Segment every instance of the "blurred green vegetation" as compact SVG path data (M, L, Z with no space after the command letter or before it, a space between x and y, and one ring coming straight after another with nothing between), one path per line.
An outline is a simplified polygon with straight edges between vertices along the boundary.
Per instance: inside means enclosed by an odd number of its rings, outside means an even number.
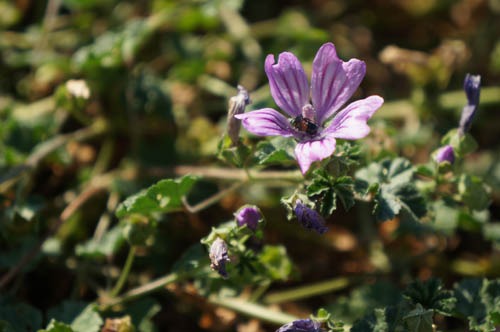
M131 1L103 0L0 0L0 288L0 322L13 314L5 308L31 317L31 327L0 325L2 331L35 331L48 326L51 318L60 319L77 331L85 319L97 332L103 322L90 302L105 300L127 259L127 239L115 214L120 201L152 184L172 186L174 181L160 179L198 173L209 174L195 184L187 199L191 207L229 187L228 182L243 174L227 171L228 166L216 157L219 141L225 130L228 98L236 94L238 83L250 91L251 109L274 105L263 68L264 56L291 50L310 73L314 54L323 43L332 41L343 59L355 57L367 62L367 75L355 97L379 94L387 101L371 122L373 133L359 144L366 163L402 155L415 164L425 164L445 133L456 127L465 98L461 85L467 72L482 75L481 105L470 132L479 145L462 163L469 174L460 178L471 214L435 203L437 234L420 236L413 226L390 216L391 220L380 224L370 216L368 203L361 203L347 213L342 207L330 220L331 231L321 239L287 223L279 199L289 191L281 180L264 188L257 183L234 189L215 204L178 214L182 201L168 201L154 212L175 212L158 216L153 225L130 216L128 232L146 244L136 249L133 270L124 286L131 288L170 272L183 252L200 254L199 240L209 233L211 227L231 219L234 211L247 201L260 206L267 218L265 241L271 244L261 256L269 270L272 281L290 279L270 287L270 291L345 275L353 281L337 290L332 286L316 297L280 304L283 311L302 318L323 305L349 324L374 308L400 302L401 292L414 279L441 278L448 289L466 276L498 278L500 274L500 147L498 128L500 121L500 0L411 0L375 1L319 0L308 1L230 0L153 0ZM139 331L252 331L273 330L272 326L252 318L252 301L236 315L230 305L203 298L189 282L169 285L168 290L104 312L101 317L120 319L127 314ZM262 143L258 161L276 171L271 152L283 143L276 140ZM120 218L137 204L151 204L151 190L131 197L117 212ZM441 315L437 322L441 330L462 331L464 326ZM456 290L484 288L479 280ZM53 323L47 331L64 331L64 327ZM483 177L488 189L476 184L476 177ZM258 140L244 133L246 143ZM472 308L461 308L465 318ZM297 181L293 171L287 181ZM291 162L284 170L294 170ZM212 285L212 279L199 279ZM287 252L295 268L285 257Z

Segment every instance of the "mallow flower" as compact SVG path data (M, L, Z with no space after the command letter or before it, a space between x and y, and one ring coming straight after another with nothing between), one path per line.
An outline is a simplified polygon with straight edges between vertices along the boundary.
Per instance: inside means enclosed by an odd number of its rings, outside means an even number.
M297 142L295 149L295 155L303 175L307 172L313 162L319 161L329 157L334 153L336 146L336 139L356 140L365 137L370 131L367 121L383 103L383 98L375 95L354 102L341 109L356 91L365 75L366 65L362 60L354 59L345 62L338 58L334 44L326 42L318 51L314 59L310 87L303 67L294 54L287 52L280 53L277 64L273 55L268 55L265 61L265 71L269 79L271 94L276 103L288 117L271 108L265 108L234 116L242 121L243 126L251 133L261 136L274 136L293 137Z
M320 332L324 331L321 328L321 324L310 319L300 319L294 321L290 323L288 323L279 328L276 332Z

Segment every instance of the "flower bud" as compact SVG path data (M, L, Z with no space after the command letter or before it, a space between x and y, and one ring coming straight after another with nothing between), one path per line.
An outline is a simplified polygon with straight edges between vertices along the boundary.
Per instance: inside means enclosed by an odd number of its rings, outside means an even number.
M325 225L325 221L323 217L316 211L312 209L303 203L299 200L297 200L294 208L294 212L299 222L304 227L308 229L312 229L316 231L320 234L322 234L327 231L328 228Z
M262 218L262 215L258 207L251 205L245 205L238 210L235 214L235 216L238 226L242 227L246 225L250 229L254 231L256 230L259 222Z
M225 264L230 261L228 254L228 248L226 242L220 238L218 238L211 244L210 250L209 257L211 261L210 267L214 270L218 272L224 279L228 277Z
M439 164L441 164L447 162L451 164L453 164L455 160L455 156L453 148L450 144L445 146L441 147L437 152L434 159Z
M470 128L473 119L477 110L479 103L480 95L481 75L473 75L467 74L464 81L464 90L466 94L467 98L467 105L463 108L460 121L458 130L460 135L464 135Z
M239 133L241 125L241 121L233 117L238 114L244 113L246 106L251 102L249 98L248 92L242 86L238 85L238 94L230 98L229 103L228 109L227 124L227 134L231 141L233 146L237 145L239 140Z
M321 324L310 319L299 319L301 320L296 320L290 323L286 324L279 328L276 332L320 332L324 331L321 328Z

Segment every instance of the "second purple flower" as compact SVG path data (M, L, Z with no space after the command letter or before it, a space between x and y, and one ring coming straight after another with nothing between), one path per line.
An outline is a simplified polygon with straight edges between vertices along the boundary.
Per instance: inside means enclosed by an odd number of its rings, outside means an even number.
M286 117L272 108L266 108L234 116L242 121L243 126L251 133L261 136L275 136L294 137L297 142L295 150L295 155L303 175L307 172L313 162L322 160L332 155L336 147L336 139L356 140L364 137L371 131L366 122L383 103L383 98L375 95L352 103L340 110L356 91L365 75L366 69L365 63L357 59L351 59L347 63L338 58L335 47L332 43L326 43L318 51L313 62L313 67L310 87L304 70L298 59L292 53L286 52L281 53L276 64L273 55L268 55L265 62L265 70L268 77L272 96L276 103L290 118Z

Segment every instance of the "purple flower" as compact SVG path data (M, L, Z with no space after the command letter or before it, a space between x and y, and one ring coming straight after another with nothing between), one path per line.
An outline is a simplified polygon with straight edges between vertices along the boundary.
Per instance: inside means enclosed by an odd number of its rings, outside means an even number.
M481 75L473 75L467 74L464 81L464 89L468 100L467 105L463 108L460 121L458 130L460 135L464 135L470 128L473 119L477 110L479 102L480 95Z
M453 148L451 145L446 145L442 147L436 152L435 158L434 156L435 161L439 164L447 162L451 164L453 164L455 160L455 156Z
M320 332L322 331L321 326L321 324L310 319L299 319L301 320L296 320L290 323L286 324L279 328L276 332Z
M307 229L312 229L316 231L320 234L322 234L326 232L328 228L325 225L325 221L323 217L316 211L312 209L303 203L299 200L297 200L294 208L294 212L299 222Z
M227 278L227 272L225 266L226 262L230 261L228 254L228 248L226 243L221 238L217 238L212 244L210 248L209 257L211 261L210 267L214 270L218 272L222 277Z
M248 131L258 136L275 136L294 137L297 142L295 150L295 156L304 175L313 162L322 160L332 155L335 150L337 138L351 140L363 138L369 133L370 129L366 122L383 103L383 99L379 96L372 96L352 103L340 111L340 108L347 102L357 89L365 74L366 68L365 63L357 59L351 59L347 63L338 58L335 47L332 43L326 43L318 51L313 62L313 66L310 89L306 75L300 62L292 53L286 52L281 53L276 64L273 55L268 55L265 61L265 70L269 80L271 93L276 103L290 118L286 117L274 109L265 108L236 116Z
M241 227L246 225L250 229L254 231L257 229L258 223L262 218L261 213L257 206L251 205L245 205L238 210L235 214L235 217L238 225Z

